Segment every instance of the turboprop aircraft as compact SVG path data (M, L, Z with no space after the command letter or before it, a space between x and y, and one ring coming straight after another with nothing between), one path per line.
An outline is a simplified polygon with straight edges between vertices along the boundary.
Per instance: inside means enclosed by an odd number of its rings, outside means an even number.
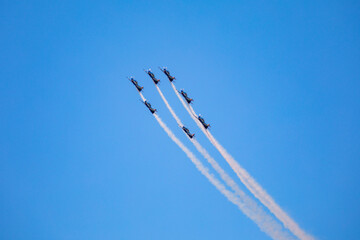
M182 90L178 92L184 97L188 104L189 104L194 100L190 98L189 98L187 94L187 93Z
M162 72L167 76L170 82L171 82L176 79L174 78L176 77L171 76L169 71L165 68L161 68L159 67Z
M184 125L182 128L184 132L188 135L188 137L192 139L193 138L195 134L191 134L189 130L190 129L187 129Z
M153 108L152 108L150 103L146 101L144 102L142 101L150 111L153 115L156 111L157 113L157 110Z
M134 84L138 91L141 92L143 88L144 87L139 86L137 81L132 77L129 79L128 77L129 81L130 81Z
M206 124L204 118L203 119L200 115L197 117L200 122L204 127L206 129L208 129L210 126L210 124Z
M151 78L155 84L157 84L161 81L159 79L155 78L155 76L151 71L151 69L147 69L149 70L144 70Z

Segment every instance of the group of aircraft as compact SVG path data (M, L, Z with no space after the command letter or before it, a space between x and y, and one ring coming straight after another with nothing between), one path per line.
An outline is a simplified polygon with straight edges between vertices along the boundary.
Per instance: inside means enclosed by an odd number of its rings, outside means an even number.
M146 70L144 70L150 77L156 85L160 82L160 80L156 78L154 74L150 69ZM172 76L171 75L169 71L165 68L160 68L159 66L159 68L168 78L170 82L173 82L176 78ZM188 104L190 104L194 101L192 98L188 97L187 93L183 90L179 91L179 92L184 98ZM206 130L210 127L210 124L206 124L204 118L203 119L200 115L196 117ZM129 78L129 79L134 85L140 93L143 89L133 77ZM157 112L157 110L153 108L149 102L145 100L146 101L142 101L145 105L150 111L153 114ZM190 133L189 129L184 126L182 126L183 131L185 132L190 139L191 139L196 135Z

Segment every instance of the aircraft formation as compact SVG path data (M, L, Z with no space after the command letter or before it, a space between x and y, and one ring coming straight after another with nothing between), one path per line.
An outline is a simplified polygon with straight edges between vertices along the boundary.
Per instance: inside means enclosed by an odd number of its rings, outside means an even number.
M161 68L159 66L159 68L166 76L171 83L176 79L176 78L171 75L169 71L165 67ZM151 78L155 85L157 85L160 81L150 69L147 70L144 70L149 76ZM188 96L186 92L182 89L181 91L178 91L183 97L188 104L192 104L194 100ZM139 93L141 93L144 87L140 86L138 82L132 77L128 78L133 84ZM210 126L210 124L206 124L204 118L203 119L200 115L196 116L196 117L201 124L205 129L206 131ZM152 114L155 114L157 111L157 109L153 108L149 102L145 100L146 101L142 101ZM192 139L195 135L196 134L191 134L190 130L184 126L180 126L189 138Z
M266 212L254 201L245 193L241 190L239 186L195 138L195 134L190 132L188 128L184 126L179 118L166 99L159 86L160 81L150 69L144 70L154 83L159 94L178 125L201 155L204 157L221 178L225 185L214 175L210 173L208 169L202 163L175 135L166 125L157 114L157 109L153 108L149 101L143 96L143 87L132 77L128 78L131 83L135 86L142 100L141 101L149 110L161 127L167 134L181 149L193 163L196 167L209 181L221 193L231 202L234 204L263 231L273 239L280 240L286 240L293 239L289 232L301 240L315 240L312 236L304 231L275 201L260 185L227 151L215 138L209 130L210 126L201 115L197 115L192 106L193 101L183 89L178 91L174 83L175 77L165 68L159 68L166 76L179 100L200 129L206 136L213 146L214 146L236 174L238 178L254 197L258 199L261 204L268 209L272 216Z

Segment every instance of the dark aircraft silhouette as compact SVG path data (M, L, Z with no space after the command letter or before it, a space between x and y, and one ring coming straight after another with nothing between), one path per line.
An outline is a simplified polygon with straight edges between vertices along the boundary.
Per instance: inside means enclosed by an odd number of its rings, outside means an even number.
M175 77L171 76L169 71L165 68L160 68L160 69L168 78L171 83L173 80L175 80Z
M192 99L187 96L187 93L182 90L178 92L184 97L188 104L189 104L194 100Z
M157 110L153 108L152 108L150 103L146 101L144 102L142 101L150 111L153 115L156 111L157 113Z
M189 130L184 126L182 128L184 132L188 135L188 137L192 139L193 138L195 134L191 134Z
M205 129L208 129L210 126L210 124L206 124L204 119L203 119L199 114L198 119L202 125L203 125Z
M144 71L151 77L151 78L155 84L157 84L161 81L160 80L155 78L155 76L151 71L151 69L147 70Z
M129 80L133 83L139 92L141 92L143 88L144 87L139 86L137 81L133 78L131 77Z

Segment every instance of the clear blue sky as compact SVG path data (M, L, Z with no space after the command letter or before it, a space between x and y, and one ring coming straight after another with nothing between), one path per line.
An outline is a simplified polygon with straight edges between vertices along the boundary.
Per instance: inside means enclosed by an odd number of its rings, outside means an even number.
M168 83L157 67L166 65L177 78L177 88L184 88L195 101L193 106L212 126L211 131L226 148L303 228L320 239L359 239L360 162L360 5L357 1L95 1L2 1L0 7L0 239L34 239L40 240L105 239L270 239L229 202L200 174L176 145L168 138L139 99L136 89L125 79L132 74L144 88L145 97L158 109L159 114L186 145L195 152L170 115L151 82L141 69L151 67L161 80L161 88L183 121L226 170L235 177L226 163L201 133L177 100Z

